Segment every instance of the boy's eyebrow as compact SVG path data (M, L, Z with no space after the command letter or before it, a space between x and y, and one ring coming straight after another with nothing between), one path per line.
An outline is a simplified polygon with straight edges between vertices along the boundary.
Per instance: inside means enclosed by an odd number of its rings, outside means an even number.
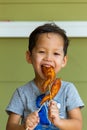
M56 51L63 51L63 47L62 49L53 49Z

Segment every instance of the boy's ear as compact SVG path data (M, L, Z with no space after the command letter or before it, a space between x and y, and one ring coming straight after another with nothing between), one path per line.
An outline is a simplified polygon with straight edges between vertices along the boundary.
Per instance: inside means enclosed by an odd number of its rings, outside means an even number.
M68 56L64 56L62 66L62 68L66 66L68 58Z
M31 55L29 51L26 51L26 61L31 64Z

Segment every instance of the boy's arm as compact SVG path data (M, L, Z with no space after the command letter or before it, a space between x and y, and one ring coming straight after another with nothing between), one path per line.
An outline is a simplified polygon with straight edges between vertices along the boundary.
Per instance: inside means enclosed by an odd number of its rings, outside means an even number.
M62 130L82 130L82 116L80 108L75 108L77 109L74 109L68 112L68 119L60 119L58 120L58 124L56 124L57 126L58 127Z
M72 110L68 111L68 118L66 119L62 119L57 115L59 115L59 111L57 105L55 101L52 101L49 106L49 113L48 111L50 121L57 127L62 130L82 130L82 118L81 109L80 108L76 108Z
M23 125L19 125L21 118L21 116L14 113L11 113L9 116L6 128L6 130L25 130L24 126Z

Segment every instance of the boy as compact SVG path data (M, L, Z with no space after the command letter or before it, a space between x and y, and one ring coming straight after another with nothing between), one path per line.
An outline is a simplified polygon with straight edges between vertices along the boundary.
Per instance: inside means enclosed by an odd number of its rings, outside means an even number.
M57 26L58 25L48 23L48 24L43 25L36 28L31 34L29 38L29 48L27 52L26 51L26 56L27 62L33 66L35 74L35 76L33 80L29 82L25 85L17 89L16 90L6 110L8 112L9 116L7 124L6 130L53 130L82 130L82 120L81 109L84 105L75 87L72 83L63 81L61 81L61 87L58 93L50 103L46 102L44 106L42 108L40 112L36 109L40 107L38 103L41 98L48 92L43 93L43 90L42 85L45 80L45 77L42 71L42 66L50 67L51 65L54 69L56 74L58 74L61 69L66 66L67 62L67 50L69 43L68 37L66 36L65 31ZM21 124L20 122L21 119Z

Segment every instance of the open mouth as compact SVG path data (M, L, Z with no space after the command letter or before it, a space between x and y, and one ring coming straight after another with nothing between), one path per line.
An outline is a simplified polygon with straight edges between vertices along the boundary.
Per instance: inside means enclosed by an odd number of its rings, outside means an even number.
M53 66L48 64L45 64L41 66L42 73L43 73L46 78L49 77L51 77L52 73L53 74L53 76L55 71Z
M52 65L47 64L43 64L42 66L41 64L41 69L43 73L44 75L45 73L45 76L49 75L49 71L51 73L50 71L55 69L54 68Z
M44 64L40 66L42 67L41 68L45 67L50 68L48 67L53 67L53 66L48 64Z

